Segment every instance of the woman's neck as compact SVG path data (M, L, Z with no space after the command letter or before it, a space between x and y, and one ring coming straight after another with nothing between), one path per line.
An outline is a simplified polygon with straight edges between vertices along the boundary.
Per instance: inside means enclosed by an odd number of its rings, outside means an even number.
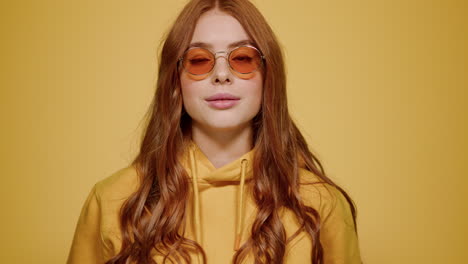
M198 146L213 165L214 167L218 168L230 163L251 150L253 146L253 130L250 124L243 127L232 129L211 129L203 128L192 123L192 139Z

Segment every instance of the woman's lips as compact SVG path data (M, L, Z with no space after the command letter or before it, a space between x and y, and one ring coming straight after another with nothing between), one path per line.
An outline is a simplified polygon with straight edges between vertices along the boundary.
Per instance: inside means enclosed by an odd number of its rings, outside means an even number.
M231 108L236 105L240 100L240 98L230 94L224 93L220 93L209 97L205 99L209 105L210 106L216 109L221 109L219 110Z
M216 100L212 101L208 101L208 104L212 107L218 109L227 109L232 107L238 103L240 101L238 100Z

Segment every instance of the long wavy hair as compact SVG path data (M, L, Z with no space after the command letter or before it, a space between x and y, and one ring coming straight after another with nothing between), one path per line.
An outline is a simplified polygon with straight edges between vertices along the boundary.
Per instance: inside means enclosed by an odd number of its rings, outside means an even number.
M139 179L139 188L124 203L120 212L120 226L122 234L122 245L119 253L105 264L143 263L155 263L152 257L155 251L164 256L164 262L179 263L190 263L190 252L199 252L206 263L206 255L203 249L196 241L186 238L180 231L186 220L185 214L190 192L188 173L182 165L180 159L191 138L191 120L183 106L177 60L187 48L190 43L198 18L207 11L216 8L232 16L238 20L254 43L262 52L266 58L263 70L263 95L261 109L252 122L254 133L254 146L256 150L253 163L252 196L259 209L251 229L250 237L233 256L233 263L239 264L251 252L255 258L255 263L282 263L287 243L301 231L306 231L313 241L312 256L311 263L318 264L323 263L323 249L320 241L321 219L317 210L304 204L299 193L299 168L303 168L315 174L324 182L334 186L343 193L350 206L356 230L356 210L353 202L345 191L327 177L319 160L311 153L303 136L294 123L288 111L286 91L286 78L282 52L273 31L256 7L247 0L192 0L184 7L167 35L160 54L158 78L154 98L146 116L146 122L139 153L131 164L136 168ZM279 216L279 209L284 207L291 210L302 225L293 237L286 238L286 232Z

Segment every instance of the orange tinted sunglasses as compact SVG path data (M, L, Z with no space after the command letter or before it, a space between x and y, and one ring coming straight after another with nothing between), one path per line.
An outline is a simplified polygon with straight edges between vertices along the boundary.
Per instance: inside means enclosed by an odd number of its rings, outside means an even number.
M181 58L179 58L179 63L181 63L185 71L192 75L198 76L209 74L213 69L216 63L216 54L221 53L226 54L219 56L227 59L230 67L232 70L239 74L250 74L263 66L264 57L258 49L249 45L243 45L232 49L228 52L222 51L214 53L207 49L199 47L193 47L187 50Z

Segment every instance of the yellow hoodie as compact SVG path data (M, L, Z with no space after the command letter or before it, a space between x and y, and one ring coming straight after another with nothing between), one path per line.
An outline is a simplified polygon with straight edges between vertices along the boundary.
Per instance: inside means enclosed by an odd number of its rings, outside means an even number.
M232 263L232 257L235 253L236 248L248 239L251 226L255 218L256 205L246 191L252 177L252 165L254 149L234 161L220 168L215 168L197 145L191 144L182 162L190 177L192 189L192 194L187 207L186 237L197 241L205 250L208 264L225 264ZM119 210L126 198L137 189L139 180L133 167L129 166L96 183L86 199L79 218L67 263L74 264L103 263L118 253L121 246L121 236L119 226ZM322 183L312 185L301 184L300 192L305 204L318 210L323 222L320 239L324 249L324 264L348 264L361 263L358 241L354 230L351 212L344 196L335 188L327 184ZM287 244L283 263L292 264L310 263L311 257L312 239L303 231ZM298 230L299 224L290 210L282 210L280 214L288 238ZM320 179L307 170L300 169L300 178L302 183L316 182ZM201 264L201 255L192 256L192 263ZM162 256L154 256L157 263L162 263ZM253 256L249 257L244 263L254 263Z

